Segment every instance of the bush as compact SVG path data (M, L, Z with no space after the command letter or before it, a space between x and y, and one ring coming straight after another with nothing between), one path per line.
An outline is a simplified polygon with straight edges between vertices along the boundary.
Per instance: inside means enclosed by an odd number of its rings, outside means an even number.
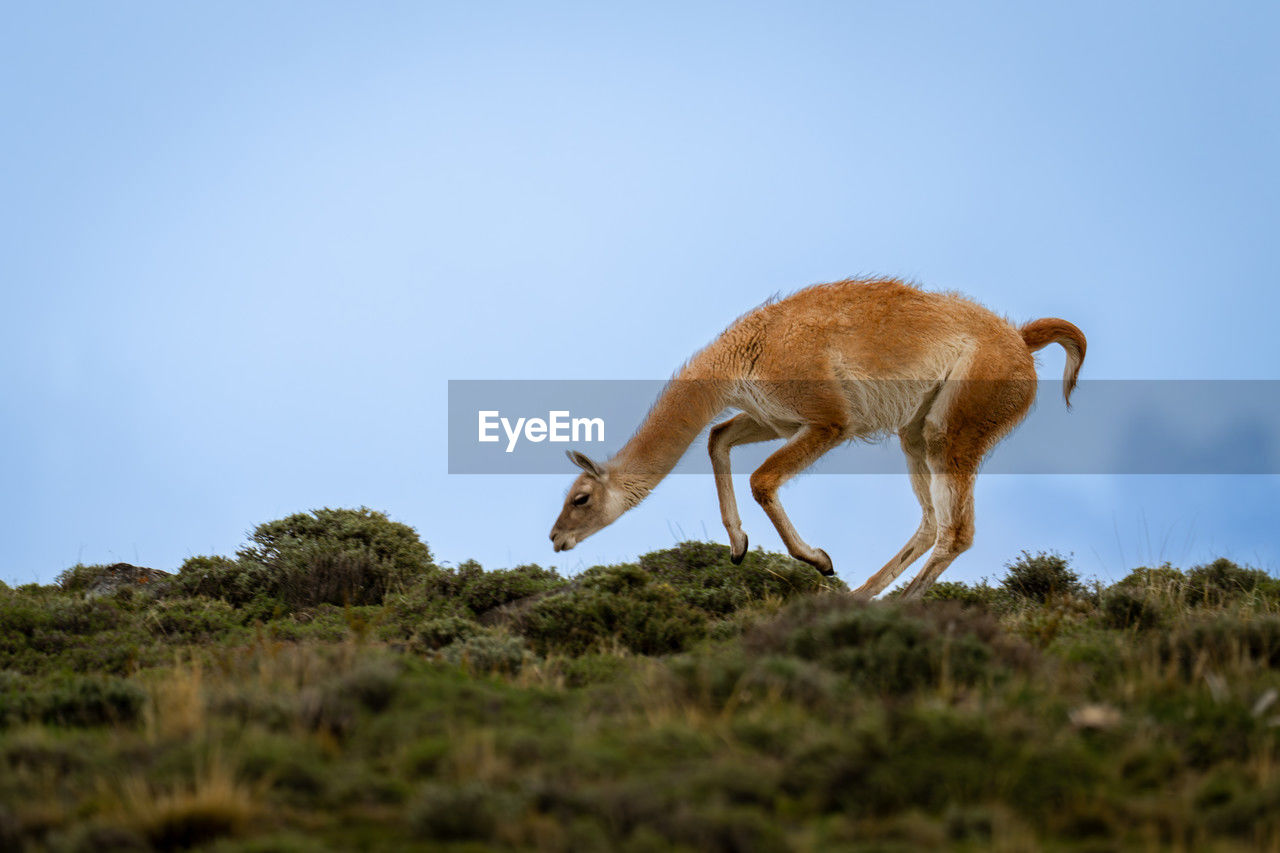
M298 696L297 716L309 728L343 737L352 730L362 710L380 712L386 709L397 692L400 667L389 660L374 659L360 664L348 672L328 679L325 683L303 689Z
M1006 564L1007 573L1001 584L1002 588L1022 599L1043 603L1051 598L1079 595L1084 591L1077 574L1069 568L1067 560L1059 554L1043 552L1033 555L1024 550L1020 559Z
M259 525L251 535L252 544L237 552L237 561L222 557L195 557L184 562L176 584L185 594L213 596L238 606L265 599L275 599L292 608L329 604L358 606L381 603L388 591L405 587L434 569L429 550L410 526L390 521L384 514L365 508L356 510L324 508Z
M409 807L408 819L416 835L424 840L442 842L493 840L499 828L519 815L521 805L517 798L505 792L495 790L481 782L472 782L458 786L430 783L423 786Z
M258 783L284 795L288 799L303 804L325 793L332 774L326 767L321 751L314 743L254 730L245 739L241 753L240 764L243 772L249 781Z
M938 582L928 589L923 596L923 601L952 601L969 606L981 606L990 607L997 606L1008 597L1003 590L998 590L986 585L985 580L982 584L971 587L962 582Z
M529 639L540 653L556 652L580 655L615 642L639 654L659 655L682 651L694 641L706 635L706 616L688 605L670 584L655 582L649 574L633 564L613 567L596 567L583 574L577 587L547 596L511 617L514 629Z
M1032 652L1026 645L1007 635L988 612L943 602L926 606L884 603L860 604L842 595L804 598L749 632L744 639L747 649L756 652L783 653L814 661L864 687L884 693L899 694L940 685L945 678L953 684L975 684L1008 672L1012 668L1024 668L1031 660Z
M1280 589L1280 582L1261 570L1242 567L1225 558L1219 558L1211 563L1195 567L1187 572L1185 594L1187 603L1191 605L1218 605L1239 600L1255 592L1272 593Z
M46 685L32 685L30 679L16 679L12 673L3 673L6 677L0 680L0 724L27 721L38 721L50 724L81 727L108 724L130 724L139 719L147 694L133 682L113 677L79 676L62 677Z
M324 508L307 513L298 513L279 520L259 525L249 537L254 544L237 552L238 557L270 566L276 565L308 544L325 544L331 552L366 552L374 562L385 565L392 579L398 582L409 580L433 565L431 552L411 527L388 519L383 513L363 507L357 510Z
M269 595L273 587L272 579L265 566L251 561L235 560L219 556L195 556L184 561L175 579L175 589L183 594L191 596L202 596L219 599L233 606L241 606L261 597Z
M1168 620L1168 614L1155 595L1142 588L1117 585L1103 594L1100 609L1100 620L1104 626L1116 629L1149 629L1163 626Z
M1179 662L1185 672L1194 672L1205 663L1218 668L1228 667L1243 659L1268 668L1280 668L1280 616L1273 614L1254 615L1219 612L1211 618L1199 618L1181 625L1168 633L1160 636L1159 648L1162 659Z
M0 668L11 668L34 672L51 669L54 659L61 666L80 671L119 672L127 669L134 656L133 638L125 628L125 615L114 601L100 598L91 600L68 596L46 588L36 590L0 593Z
M457 616L444 616L427 619L418 624L413 632L411 646L416 652L434 651L457 641L469 638L482 630L481 626L472 620Z
M157 601L145 611L145 623L151 632L170 642L192 643L209 642L222 637L239 627L239 620L233 607L225 601L202 598L181 598Z
M367 549L345 549L333 542L302 542L281 554L268 569L272 576L274 596L292 607L306 607L324 604L359 606L380 604L390 585L396 582L394 568Z
M564 586L566 582L553 570L542 568L536 565L525 565L505 570L485 571L476 563L469 561L458 568L456 595L472 613L479 615L511 603Z
M1166 563L1158 567L1137 567L1115 584L1115 587L1138 590L1153 594L1180 598L1186 590L1186 576L1180 571Z
M657 580L671 585L686 603L714 617L727 616L742 608L768 599L783 600L828 589L845 589L844 584L836 579L824 578L807 565L784 555L767 553L758 549L747 554L740 566L732 563L728 545L687 540L673 548L647 553L639 558L638 566Z
M472 672L514 675L519 672L530 655L523 638L492 630L456 640L441 650L440 658L451 664L462 667Z

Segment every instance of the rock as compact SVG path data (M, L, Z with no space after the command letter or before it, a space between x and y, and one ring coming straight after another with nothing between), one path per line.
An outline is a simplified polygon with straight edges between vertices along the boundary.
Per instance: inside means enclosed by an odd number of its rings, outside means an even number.
M94 577L85 585L84 592L86 599L115 594L121 590L127 588L152 596L159 594L169 585L172 574L164 571L122 563L101 567Z

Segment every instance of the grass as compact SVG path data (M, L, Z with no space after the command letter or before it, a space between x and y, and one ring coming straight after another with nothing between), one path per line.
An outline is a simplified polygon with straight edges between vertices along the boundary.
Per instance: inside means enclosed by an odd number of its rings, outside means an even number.
M693 542L567 579L535 565L490 572L471 562L450 570L433 565L400 528L380 530L385 517L365 510L289 517L236 558L200 558L170 579L78 565L59 585L0 589L0 848L42 850L773 850L1280 849L1280 581L1224 560L1191 569L1139 568L1110 587L1080 579L1058 555L1022 554L995 584L938 584L924 603L853 603L843 587L786 558L758 551L733 567L723 546ZM332 592L359 581L365 572L377 591L334 604ZM317 597L304 593L310 569L332 583ZM273 563L287 578L256 588ZM103 588L101 576L147 579Z

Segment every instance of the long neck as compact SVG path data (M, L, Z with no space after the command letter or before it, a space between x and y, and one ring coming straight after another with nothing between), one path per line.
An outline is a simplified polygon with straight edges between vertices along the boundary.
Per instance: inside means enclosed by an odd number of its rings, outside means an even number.
M626 496L628 509L643 500L674 467L699 433L726 407L729 383L718 379L687 379L687 371L669 382L634 435L610 462L611 476Z

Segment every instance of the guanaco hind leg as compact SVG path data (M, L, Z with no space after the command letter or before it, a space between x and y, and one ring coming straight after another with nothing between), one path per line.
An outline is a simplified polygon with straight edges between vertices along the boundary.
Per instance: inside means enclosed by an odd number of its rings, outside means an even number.
M911 485L922 509L922 519L918 528L902 549L887 563L854 592L854 596L865 601L875 597L891 584L914 562L934 545L936 534L936 523L931 493L931 476L928 466L923 435L923 420L903 428L899 435L901 445L906 456Z
M930 495L936 522L936 535L932 552L920 572L903 590L903 599L919 599L954 560L971 546L974 534L974 488L977 472L986 453L1025 416L1035 398L1035 377L1033 372L1026 378L1003 376L996 379L970 378L1000 374L984 367L983 353L979 353L966 373L967 378L950 380L927 415L923 431L926 461L930 475Z

